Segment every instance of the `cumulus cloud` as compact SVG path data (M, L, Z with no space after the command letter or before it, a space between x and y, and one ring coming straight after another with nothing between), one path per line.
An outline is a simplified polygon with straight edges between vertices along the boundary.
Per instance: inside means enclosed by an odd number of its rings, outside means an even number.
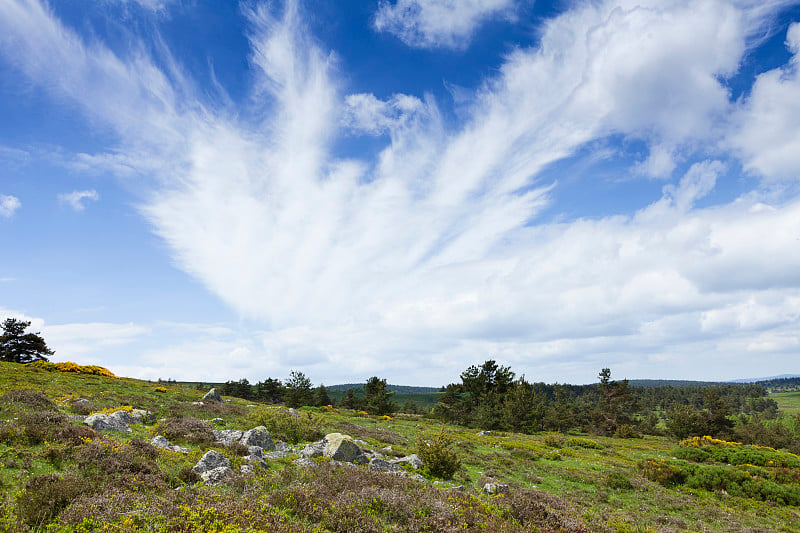
M385 31L395 35L410 47L425 48L465 48L473 34L480 25L490 19L503 17L510 18L514 16L515 0L398 0L394 3L385 0L380 3L374 18L374 28L378 31Z
M82 190L80 191L74 191L70 193L63 193L58 195L58 201L63 204L67 205L77 212L85 211L85 201L97 201L100 197L96 190Z
M800 176L800 22L789 26L786 38L786 47L793 55L787 66L766 72L758 76L748 98L744 100L734 117L735 127L728 142L741 154L745 168L770 180L797 180Z
M0 218L9 218L13 215L15 211L21 207L21 203L17 197L10 195L6 195L0 194Z
M82 156L83 165L119 165L157 177L141 210L173 252L177 264L238 312L264 326L256 334L219 336L207 343L191 340L149 349L139 372L153 372L157 361L171 361L176 372L197 353L205 360L233 360L237 371L278 373L299 365L332 380L375 374L437 385L454 378L465 365L491 356L553 380L608 366L633 376L644 363L668 377L687 377L679 369L698 364L697 352L707 354L707 376L718 357L755 371L781 371L800 325L795 309L800 290L800 199L764 197L757 189L726 204L698 207L725 173L724 157L698 160L657 198L629 214L550 223L539 219L558 183L542 182L541 171L592 142L614 134L644 142L650 159L620 174L671 176L677 167L673 154L716 151L731 117L762 117L759 81L747 101L732 105L723 81L736 70L764 13L754 16L746 4L704 0L695 3L611 1L580 4L542 25L538 47L514 51L465 105L465 121L445 126L433 97L398 94L382 101L370 93L343 95L333 59L307 32L298 6L290 1L282 14L260 5L248 10L255 109L246 120L202 103L179 74L161 72L147 56L119 57L97 44L87 45L37 3L4 3L0 11L0 46L29 78L44 82L51 71L64 72L49 88L117 130L123 143L111 157ZM333 152L333 141L344 134L387 135L377 156L342 160ZM755 161L770 148L750 141L736 144L746 161ZM773 82L792 87L794 72L789 64ZM754 367L751 352L769 353ZM473 3L471 9L486 13L490 4ZM381 6L390 11L409 2Z

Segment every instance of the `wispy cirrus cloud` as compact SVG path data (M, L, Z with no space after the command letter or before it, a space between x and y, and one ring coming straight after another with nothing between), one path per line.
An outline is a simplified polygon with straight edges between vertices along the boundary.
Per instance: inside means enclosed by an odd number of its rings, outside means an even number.
M58 195L58 201L63 204L67 205L77 212L84 211L86 207L85 202L88 201L98 201L100 197L96 190L92 189L93 190L85 190L75 191L68 193L63 193Z
M759 79L750 97L731 103L724 79L734 73L766 16L763 5L717 1L636 3L623 0L579 4L543 25L538 46L514 51L467 102L463 121L446 125L432 96L399 94L383 100L370 93L345 94L333 57L307 33L301 8L291 1L282 13L260 5L247 11L252 67L257 75L246 119L202 102L181 75L161 72L145 54L118 57L98 44L88 45L38 3L8 3L0 8L0 46L27 76L43 83L48 73L65 71L52 90L75 101L86 113L116 129L122 142L108 153L80 159L86 166L117 164L155 177L141 211L170 247L179 266L240 313L264 326L255 337L216 339L206 358L220 352L248 369L275 373L299 364L330 379L377 374L437 384L450 380L468 363L491 356L553 378L586 365L590 380L602 365L632 374L646 363L666 376L681 377L680 366L705 364L709 376L717 358L762 372L772 364L778 374L797 338L800 253L796 245L800 198L771 196L758 187L731 202L709 207L702 203L724 177L727 159L738 156L763 177L796 177L800 161L769 154L775 146L793 146L800 122L777 122L764 107L773 77L774 90L793 92L792 64ZM648 159L619 170L625 179L647 173L668 179L662 194L627 214L557 222L538 219L559 184L541 180L543 169L610 135L639 140L650 150ZM338 137L359 134L388 136L377 154L341 160L332 147ZM157 360L180 360L199 347L189 340L147 350L149 373ZM767 145L741 134L743 125L759 120L775 127L777 141ZM677 154L697 161L672 180ZM46 39L23 34L35 26ZM753 352L766 355L753 367ZM786 40L794 47L795 25Z
M465 48L478 27L489 19L508 18L513 17L517 1L513 0L397 0L393 3L385 0L380 3L373 22L375 30L388 32L395 35L409 46L419 48Z

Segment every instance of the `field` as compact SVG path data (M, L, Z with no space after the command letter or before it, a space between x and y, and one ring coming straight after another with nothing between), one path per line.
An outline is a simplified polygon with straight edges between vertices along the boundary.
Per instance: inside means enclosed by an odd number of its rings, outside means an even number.
M701 439L681 446L666 437L622 439L573 434L543 433L532 435L505 433L484 434L418 416L368 417L352 411L304 408L297 417L278 407L231 398L221 404L196 404L203 392L176 385L41 370L0 362L0 449L0 531L147 531L180 532L223 531L229 533L259 531L589 531L612 532L667 531L800 531L800 457L772 450ZM374 451L390 446L395 456L418 453L420 441L431 442L443 434L462 464L451 480L440 480L423 469L429 483L315 459L315 467L299 467L287 459L269 460L269 467L248 475L237 473L218 486L203 486L189 471L206 449L217 448L238 467L244 463L239 450L209 443L190 422L220 418L213 429L245 429L265 424L275 437L300 446L330 432L348 433ZM127 434L111 431L100 436L79 425L78 415L123 406L146 409L154 415ZM170 441L192 449L187 455L153 449L143 442L171 430ZM480 490L490 480L510 485L507 494L492 495ZM789 407L800 399L796 394L775 399ZM52 403L30 393L8 393L19 388L42 392Z
M777 402L779 409L789 415L800 414L800 392L783 392L779 393L773 393L768 396Z

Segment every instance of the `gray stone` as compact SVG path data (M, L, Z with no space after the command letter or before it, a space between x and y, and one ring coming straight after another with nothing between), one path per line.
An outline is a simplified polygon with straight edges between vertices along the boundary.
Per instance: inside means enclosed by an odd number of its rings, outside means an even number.
M291 446L290 446L286 443L282 441L276 441L275 444L275 450L281 452L292 452L293 450Z
M373 471L394 472L402 472L403 468L398 465L379 458L372 458L369 462L368 469Z
M413 468L418 470L423 468L424 464L420 457L416 454L412 454L407 456L391 461L396 464L410 464Z
M233 472L231 467L225 466L220 467L216 468L200 473L201 480L207 484L212 485L216 484L223 480L226 476Z
M191 451L187 448L171 444L166 438L160 435L158 435L151 440L150 444L155 447L161 449L169 450L174 452L187 453Z
M214 418L209 421L213 424L224 424L224 420L221 418Z
M304 458L308 458L319 457L323 455L328 441L324 439L318 442L307 444L304 448L300 453Z
M364 455L360 448L355 444L350 436L339 433L332 433L325 436L327 443L324 448L323 455L336 461L349 462L354 462L360 456Z
M298 466L305 467L312 467L316 466L316 463L310 459L305 457L301 457L293 461L294 464Z
M141 423L150 421L153 419L153 415L148 411L141 409L132 409L129 414L132 420L132 423Z
M88 416L84 419L84 423L95 430L104 431L120 431L128 433L132 432L132 430L124 420L127 418L130 419L129 414L127 417L117 414L120 413L128 414L123 411L118 411L110 415L100 413L96 413Z
M362 453L356 456L352 461L352 463L360 465L369 463L370 459L370 457L362 452Z
M258 446L248 446L249 455L243 457L243 459L251 463L259 464L266 469L267 465L264 454L264 450Z
M509 485L502 483L486 483L483 488L483 491L489 494L504 494L509 492Z
M240 430L213 430L214 438L215 442L219 442L227 446L229 446L236 442L240 441L244 432Z
M194 471L199 474L201 478L205 483L214 484L220 481L227 475L232 472L230 461L226 457L216 450L209 450L198 462L192 469Z
M273 460L287 458L287 457L291 457L293 454L289 452L283 451L273 451L265 454L266 458Z
M476 434L479 436L490 436L491 434L491 432L489 431L481 431Z
M244 464L240 466L240 469L241 473L246 475L254 473L254 469L253 465L249 464Z
M241 437L240 442L247 446L257 446L262 448L265 450L275 450L275 445L272 438L265 426L259 426L245 432Z
M157 448L166 449L170 449L172 445L169 442L165 437L161 435L157 435L151 440L150 444Z
M222 400L221 395L217 392L216 388L212 388L203 396L202 400L207 401L212 401L221 402Z

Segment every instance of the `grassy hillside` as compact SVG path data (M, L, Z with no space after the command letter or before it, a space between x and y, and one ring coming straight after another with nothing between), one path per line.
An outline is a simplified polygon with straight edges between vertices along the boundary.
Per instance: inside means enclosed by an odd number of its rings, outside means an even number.
M279 407L232 399L221 404L196 404L202 392L177 385L39 370L0 362L0 531L91 531L235 532L256 531L587 531L615 532L660 531L800 531L800 457L765 449L707 440L689 441L683 445L663 437L624 439L550 433L531 435L496 433L486 435L413 415L386 420L349 411L305 408L295 417ZM423 470L430 484L356 467L336 466L322 459L312 468L296 466L288 459L269 460L269 469L231 476L225 483L211 487L197 483L190 470L206 450L215 446L232 461L236 472L242 463L241 450L214 444L203 435L204 421L221 417L214 429L245 429L264 424L276 438L301 445L333 431L350 434L375 451L390 445L396 456L418 452L418 442L445 434L462 464L453 479L442 483ZM133 433L97 433L79 424L79 414L128 405L153 411L153 417L133 427ZM188 454L157 450L146 443L156 434L168 434L171 442L192 449ZM508 494L488 495L479 489L489 480L509 484ZM43 393L16 392L23 388Z
M779 409L789 414L800 414L800 392L783 392L779 393L773 393L768 396L777 402Z

